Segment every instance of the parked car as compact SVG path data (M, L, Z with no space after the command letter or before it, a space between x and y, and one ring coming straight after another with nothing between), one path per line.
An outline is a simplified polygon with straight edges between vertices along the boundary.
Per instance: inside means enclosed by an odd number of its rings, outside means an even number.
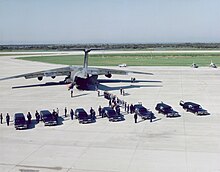
M42 110L41 109L40 114L42 120L45 124L45 126L49 126L56 125L58 124L55 116L53 115L52 114L50 111L46 110Z
M180 101L180 106L182 106L184 110L191 112L197 115L207 115L209 114L208 111L202 108L201 105L197 104L198 103L188 102Z
M124 116L121 114L116 113L116 111L110 107L103 107L101 111L101 112L103 116L108 118L110 120L108 121L113 121L113 122L117 121L121 121L124 120Z
M86 111L82 108L79 108L75 110L75 115L79 122L80 123L90 123L94 122L95 118L94 120L91 115L88 115Z
M173 110L174 109L170 106L162 102L160 103L158 103L155 108L156 111L157 109L158 113L161 113L167 116L168 117L176 117L180 116L178 112Z
M143 105L139 104L136 104L134 105L135 113L143 119L145 120L148 119L153 118L151 119L155 118L154 113L153 115L152 111L147 110Z
M15 129L27 129L28 127L28 126L27 122L23 113L15 113L14 118L14 123Z

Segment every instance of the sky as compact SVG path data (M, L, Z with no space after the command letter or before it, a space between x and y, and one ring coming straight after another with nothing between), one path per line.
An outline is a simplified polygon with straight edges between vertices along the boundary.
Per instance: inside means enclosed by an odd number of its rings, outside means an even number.
M173 43L196 42L220 42L220 1L218 0L0 0L0 45L9 44L74 44L78 43L82 44L87 43Z

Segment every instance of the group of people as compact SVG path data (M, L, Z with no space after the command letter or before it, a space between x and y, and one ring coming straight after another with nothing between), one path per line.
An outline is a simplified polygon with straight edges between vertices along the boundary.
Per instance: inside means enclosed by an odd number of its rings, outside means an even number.
M137 122L137 114L135 113L135 109L133 105L134 104L129 104L123 100L120 99L116 96L107 92L104 92L104 97L109 100L109 106L115 109L116 113L119 114L120 114L120 106L124 107L124 111L131 114L134 114L134 118L136 124ZM53 110L52 115L53 113L53 115L57 122L58 121L59 111L58 107L57 110ZM40 115L37 109L35 113L36 123L39 123L40 119ZM91 107L90 111L90 115L95 119L96 114L94 109ZM72 109L71 108L69 113L71 120L75 119L74 118L74 110ZM30 125L32 117L32 116L30 112L28 112L27 115L28 122ZM98 110L98 115L104 117L101 111L102 111L102 107L100 105L97 110ZM6 122L9 127L10 118L9 114L7 112L6 118ZM64 116L67 117L67 112L68 114L67 108L66 106L64 109ZM0 121L2 125L3 122L3 116L1 112L0 117ZM124 91L121 87L120 89L120 94L123 95L124 95ZM98 91L98 95L100 96L100 91Z
M6 115L6 122L7 126L9 126L10 120L10 116L8 112ZM3 124L3 114L1 112L0 117L0 123Z
M109 106L116 110L117 113L120 114L120 106L124 107L124 111L129 114L134 114L134 122L137 123L138 116L136 112L135 114L135 109L133 104L129 104L123 100L119 99L116 95L111 94L107 92L104 92L104 97L109 100ZM123 95L124 95L124 91L121 87L120 89L120 94ZM150 122L152 122L152 118L150 118ZM135 81L135 78L132 80Z

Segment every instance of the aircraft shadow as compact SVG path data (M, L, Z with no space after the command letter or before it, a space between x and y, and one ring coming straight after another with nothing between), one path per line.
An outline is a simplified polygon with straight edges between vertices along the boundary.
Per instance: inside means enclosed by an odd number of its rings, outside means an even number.
M75 98L87 95L90 93L85 93L83 94L75 95L70 98Z
M27 88L36 87L40 87L55 86L61 85L65 85L67 84L63 81L59 81L61 82L49 82L41 84L33 84L29 85L17 86L12 87L12 89Z
M101 83L141 83L139 82L148 83L162 83L162 81L158 81L148 80L136 80L132 82L131 80L127 80L117 79L98 79L98 82Z
M160 85L135 85L123 86L111 87L101 84L99 84L98 87L99 90L108 91L119 90L120 88L125 89L137 88L141 88L146 87L144 88L159 87L163 87Z

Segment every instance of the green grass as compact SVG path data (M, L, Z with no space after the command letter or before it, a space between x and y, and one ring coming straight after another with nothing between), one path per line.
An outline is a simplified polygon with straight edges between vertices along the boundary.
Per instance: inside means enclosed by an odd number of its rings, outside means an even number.
M16 56L29 55L36 55L34 54L30 54L32 53L28 54L0 54L0 56Z
M209 53L180 53L176 52L178 53L159 53L127 54L111 54L89 55L89 65L94 66L115 66L122 63L126 63L129 66L188 66L192 64L194 62L198 64L200 66L207 66L210 64L211 60L218 65L219 63L220 65L220 53L211 52ZM43 62L48 63L60 64L71 65L82 65L83 63L83 55L61 55L57 56L46 56L24 57L19 57L18 59Z

